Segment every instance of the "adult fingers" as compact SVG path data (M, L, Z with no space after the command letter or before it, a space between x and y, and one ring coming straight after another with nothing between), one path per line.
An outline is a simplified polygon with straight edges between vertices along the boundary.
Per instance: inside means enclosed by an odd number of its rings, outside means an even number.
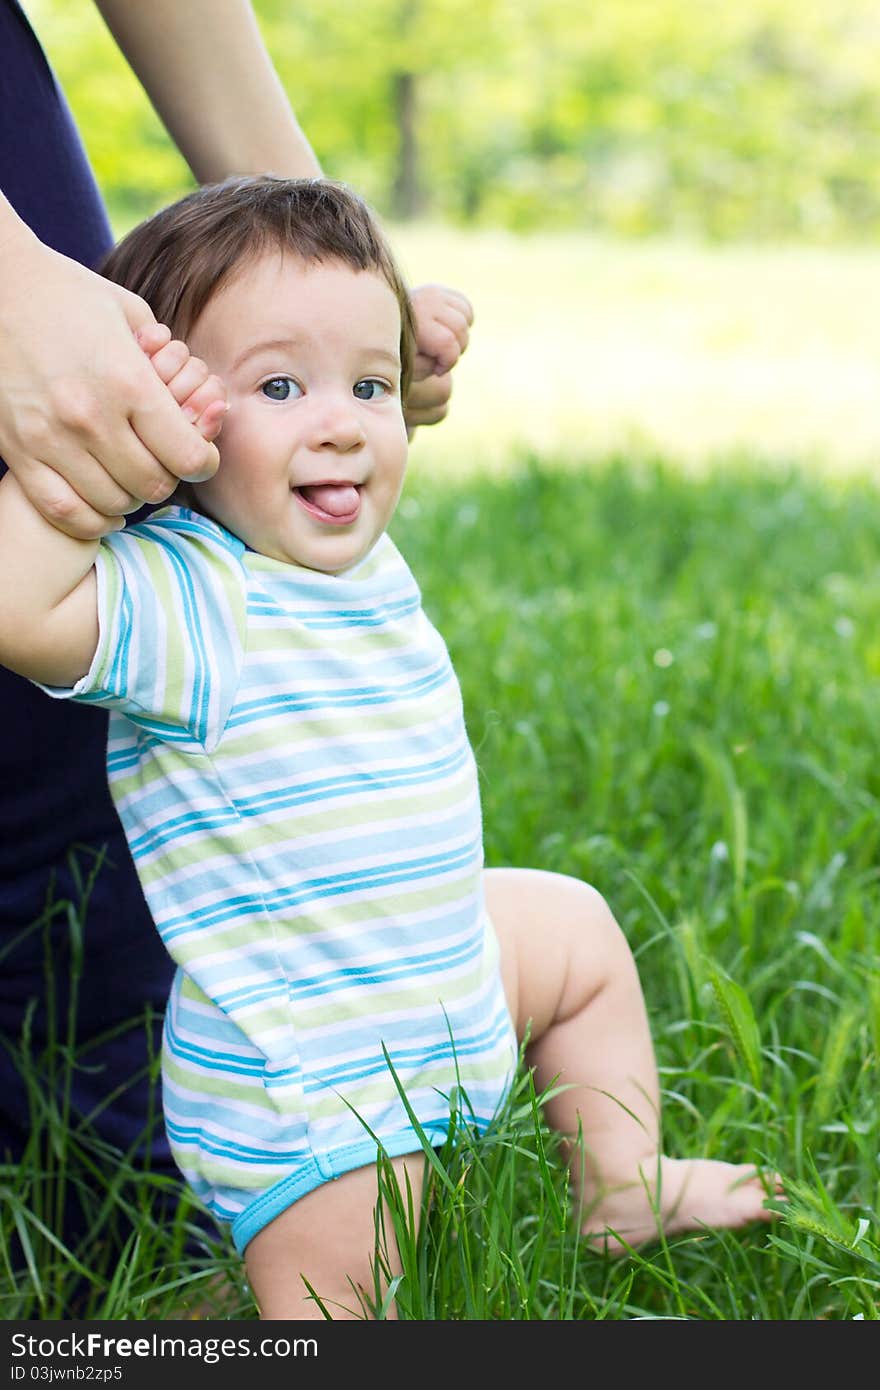
M105 281L116 301L120 305L132 332L139 342L144 338L148 340L158 325L152 310L145 300L131 291L110 281ZM152 351L149 347L144 347L144 351Z
M67 479L76 492L82 486L83 502L100 513L111 498L92 489L88 471L71 466L70 458L90 456L135 503L159 503L171 494L180 478L212 477L219 461L216 448L195 430L153 368L150 360L132 343L132 353L106 367L98 391L92 383L76 377L60 377L48 382L38 412L32 410L28 432L13 456L5 450L6 460L16 472L27 459L46 464Z
M133 499L133 505L163 502L174 490L179 476L164 464L163 457L143 441L128 414L115 408L117 401L135 402L150 421L154 412L168 415L185 445L191 435L201 450L209 448L181 415L178 406L144 355L136 351L133 374L130 362L123 366L116 377L105 376L100 395L77 380L64 379L53 383L49 401L50 410L31 451L32 457L63 475L88 506L102 513L107 499L99 480L102 472ZM100 466L97 473L82 464L87 457Z
M86 447L67 447L64 453L64 479L73 492L81 497L91 511L104 516L121 516L137 508L141 500L130 492L102 467ZM58 481L62 480L53 457L22 459L16 471L27 492L30 479L30 491L67 499L67 488L59 488ZM45 471L49 477L42 477Z
M29 459L16 469L16 478L34 507L60 530L76 539L91 540L121 529L124 523L121 513L129 508L116 507L105 513L92 506L58 473L48 465ZM84 473L95 467L93 460L86 458L73 463L81 465Z

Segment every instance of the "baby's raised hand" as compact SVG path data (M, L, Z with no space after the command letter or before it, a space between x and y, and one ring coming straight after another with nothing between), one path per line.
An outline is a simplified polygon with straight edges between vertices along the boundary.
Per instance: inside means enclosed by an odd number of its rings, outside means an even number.
M440 284L426 284L413 290L410 296L416 323L416 347L415 380L421 380L431 374L443 375L453 367L467 347L470 329L474 316L471 303L462 292Z
M410 295L416 326L416 354L412 381L405 404L405 417L410 434L417 425L437 423L446 416L451 392L451 370L467 347L474 315L470 301L462 293L447 286L432 283L417 287Z
M192 355L184 342L173 339L167 326L159 324L140 331L138 339L161 380L166 384L186 417L191 421L207 441L213 441L219 433L228 407L226 388L220 378L210 372L202 360Z

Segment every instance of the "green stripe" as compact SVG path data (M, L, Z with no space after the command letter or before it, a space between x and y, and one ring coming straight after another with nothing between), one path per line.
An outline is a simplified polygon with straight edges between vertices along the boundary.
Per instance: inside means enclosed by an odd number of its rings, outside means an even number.
M303 1051L313 1037L327 1025L352 1022L362 1017L375 1023L377 1031L381 1031L383 1018L387 1015L426 1008L435 1010L438 1003L436 983L430 976L416 984L407 985L407 976L401 974L398 990L388 985L379 992L375 987L360 996L361 1007L358 1006L357 986L349 986L343 999L336 1000L323 996L295 1001L297 1035ZM440 1004L448 1005L478 991L493 972L482 959L458 980L444 979ZM326 1048L327 1043L320 1040L316 1044ZM390 1026L397 1026L396 1018L391 1020Z
M279 635L283 635L285 649L292 646L292 632L296 632L296 648L305 652L321 652L326 650L328 631L297 624L265 621L253 619L248 636L248 656L266 652L275 653L279 652ZM332 632L335 651L357 656L365 646L371 653L377 649L392 653L411 648L413 644L412 634L405 629L363 627L349 630L340 627L338 638L335 628Z
M206 943L204 929L195 927L188 943L184 936L175 941L175 958L186 968L203 956L220 954L227 950L233 954L246 931L250 940L258 939L265 945L270 932L276 940L283 940L286 946L297 939L332 931L336 925L347 928L357 923L366 923L424 909L432 909L472 891L480 876L479 872L468 871L467 875L427 888L418 882L408 890L380 900L345 903L330 911L326 902L319 903L320 920L313 920L307 913L288 917L282 922L269 920L259 915L237 919L224 928L213 927Z
M337 839L349 831L377 824L377 813L374 801L365 801L362 796L354 805L339 804L318 813L308 807L291 813L269 825L255 817L236 820L225 829L190 835L184 843L165 846L150 863L139 858L138 870L142 884L160 882L176 871L202 864L214 854L241 856L267 848L293 854L298 845L283 846L284 841L298 842L307 837L335 830L339 832ZM413 817L435 811L445 811L472 796L472 771L465 766L450 786L429 801L419 794L398 798L391 789L386 807L388 814L383 818L387 829L392 831L395 822L410 824Z
M337 1119L342 1115L351 1113L350 1108L361 1113L374 1104L387 1105L389 1100L389 1076L380 1074L372 1080L346 1089L344 1101L338 1092L327 1088L317 1096L309 1098L308 1106L310 1121L316 1123ZM478 1080L500 1087L510 1069L510 1057L508 1048L499 1049L481 1060L485 1063L478 1068L467 1065L470 1059L460 1059L458 1068L463 1091L467 1092L469 1083ZM401 1079L407 1092L425 1088L435 1090L441 1099L445 1099L458 1083L452 1062L422 1069L415 1076L407 1075L406 1080Z
M261 1080L250 1077L239 1077L226 1072L213 1073L200 1068L195 1074L187 1070L166 1048L163 1057L163 1071L184 1090L194 1091L203 1096L208 1095L228 1100L232 1104L248 1103L268 1113L277 1115L277 1108L270 1100Z

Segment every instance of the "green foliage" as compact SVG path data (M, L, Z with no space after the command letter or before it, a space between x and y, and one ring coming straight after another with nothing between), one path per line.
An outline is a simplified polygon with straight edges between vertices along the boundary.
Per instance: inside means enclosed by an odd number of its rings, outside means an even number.
M554 468L526 459L505 478L411 479L393 528L456 662L480 773L488 860L565 872L593 882L609 901L637 956L659 1059L666 1152L752 1162L782 1174L790 1201L771 1228L690 1234L610 1260L578 1238L557 1141L544 1129L531 1077L522 1071L505 1112L482 1140L461 1129L433 1159L418 1236L412 1198L381 1162L378 1175L388 1208L383 1240L395 1233L404 1264L398 1295L402 1315L423 1319L876 1319L880 1289L878 1046L880 1039L880 770L875 752L880 683L880 498L865 481L831 485L766 462L737 460L692 479L659 462L611 460ZM32 1141L25 1165L0 1169L0 1314L8 1319L71 1316L122 1318L256 1315L228 1242L198 1229L194 1209L128 1154L113 1154L71 1113L66 1078L76 1053L70 1023L43 1057L21 1039L17 1050L33 1108ZM65 1189L89 1202L90 1232L78 1251L60 1249L54 1232ZM53 904L75 934L88 928L88 880L79 902Z
M170 140L129 67L91 3L39 0L24 5L55 69L79 127L101 187L112 208L125 210L130 220L147 214L190 188L192 180L185 163Z
M416 80L421 178L436 216L524 229L545 226L589 227L627 235L674 232L719 238L803 237L818 241L875 236L880 226L880 91L875 60L880 24L874 0L705 0L597 0L581 8L558 0L375 0L368 5L324 0L256 0L255 11L291 100L327 172L350 181L386 212L400 146L391 85L397 73L412 73ZM176 195L187 174L87 0L30 0L28 7L70 96L103 187L115 209L131 217Z

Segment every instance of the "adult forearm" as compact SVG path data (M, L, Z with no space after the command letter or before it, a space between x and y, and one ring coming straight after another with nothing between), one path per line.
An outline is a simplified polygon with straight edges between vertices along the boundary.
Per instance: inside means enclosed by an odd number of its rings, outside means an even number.
M214 181L234 174L273 173L294 177L321 174L319 163L294 114L263 41L252 7L244 0L94 0L105 21L199 183Z

